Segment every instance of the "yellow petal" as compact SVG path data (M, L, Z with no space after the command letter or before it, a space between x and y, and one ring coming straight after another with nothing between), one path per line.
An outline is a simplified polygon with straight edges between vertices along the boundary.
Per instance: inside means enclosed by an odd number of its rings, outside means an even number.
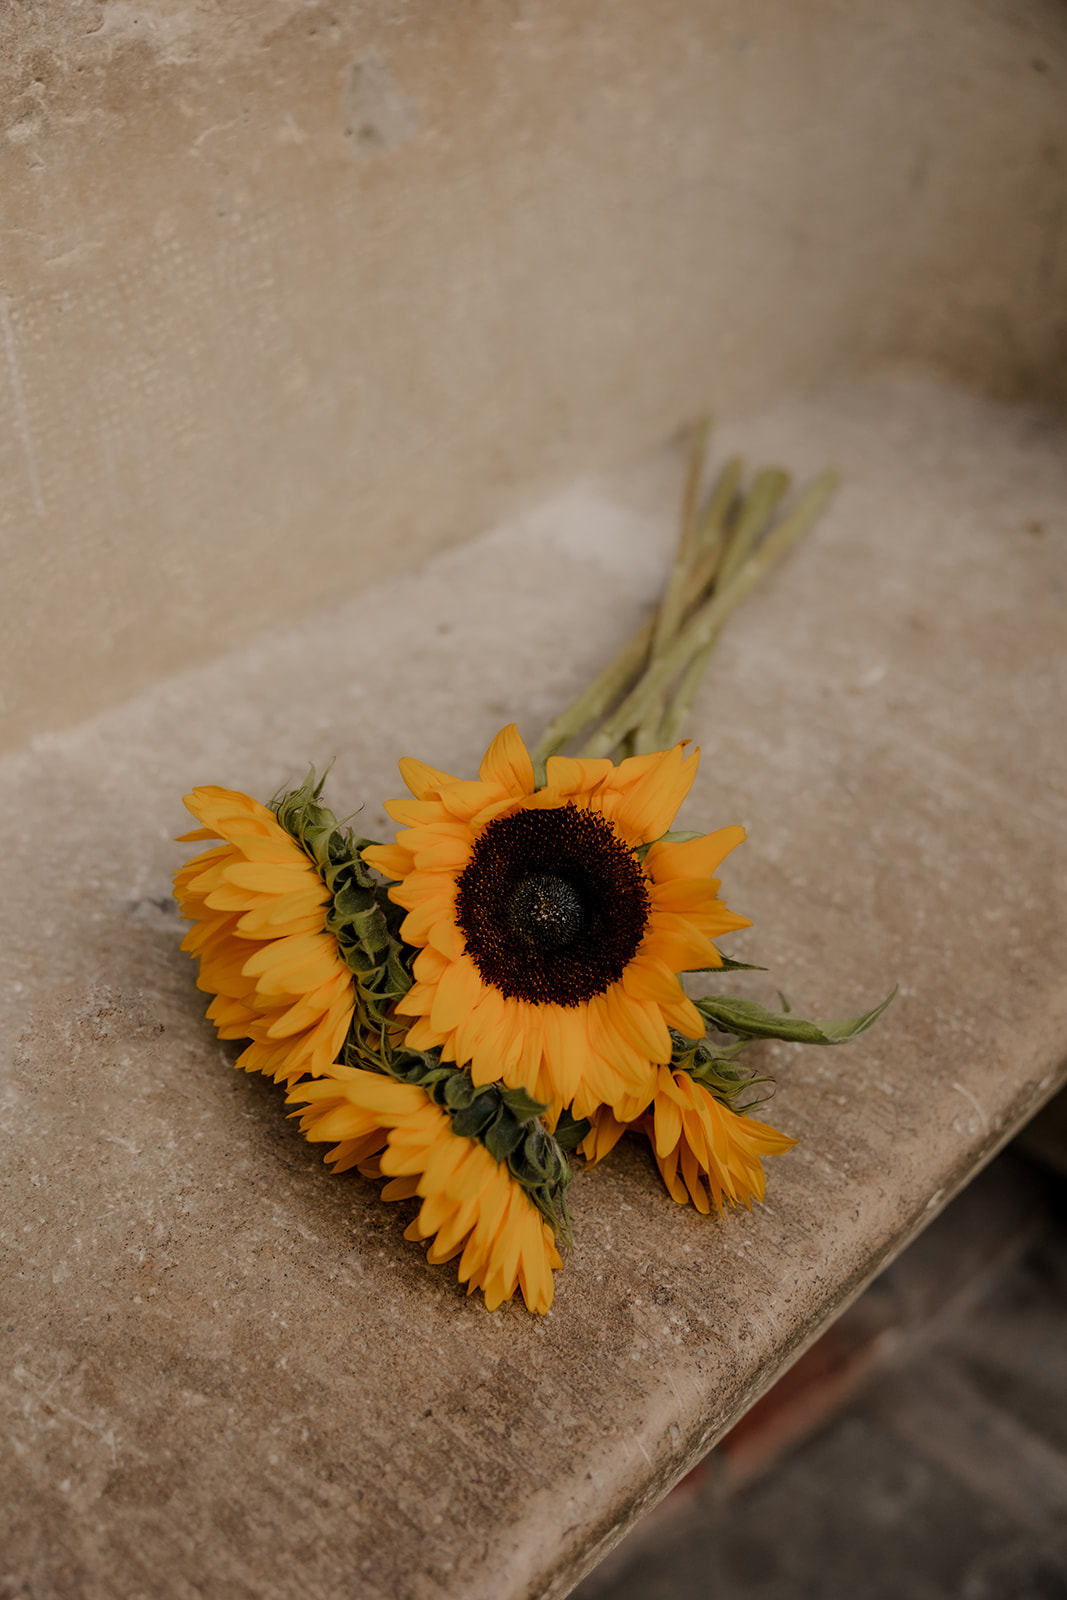
M679 744L671 750L660 753L658 762L643 772L631 786L623 792L613 814L613 820L617 829L636 842L655 840L669 829L679 807L689 791L696 776L699 751L683 760L683 745ZM619 769L620 774L629 765L624 760ZM637 762L643 758L629 758Z
M544 1059L554 1095L569 1105L581 1087L586 1057L589 1051L588 1012L587 1006L566 1007L551 1005L542 1008L544 1023Z
M672 1006L681 997L681 988L675 973L662 963L650 956L639 953L625 968L621 982L626 993L637 1000Z
M424 901L411 910L401 925L401 936L410 945L421 947L432 941L433 932L443 924L450 925L453 912L454 885L448 880L448 891Z
M424 825L435 821L448 820L448 813L438 800L415 800L402 797L383 802L383 808L390 817L405 826Z
M407 1032L406 1040L412 1049L419 1050L429 1050L435 1048L440 1048L446 1043L447 1035L443 1035L432 1029L427 1018L423 1017L415 1021Z
M717 900L715 889L716 881L688 878L678 878L651 884L649 891L650 903L655 910L676 913L693 921L696 926L696 918L719 912L722 903Z
M254 976L277 969L292 970L306 962L336 950L336 945L330 936L319 933L310 933L272 940L247 958L242 969L248 976Z
M674 1099L660 1093L656 1098L653 1111L655 1136L654 1141L656 1153L664 1158L676 1147L681 1137L682 1129L682 1118L680 1110Z
M419 871L447 871L458 874L468 863L472 850L472 841L469 835L464 839L447 839L420 851L415 855L414 866Z
M388 879L401 879L412 869L413 861L410 853L396 844L381 846L376 845L363 848L362 855L365 862Z
M652 1062L665 1063L671 1059L671 1044L669 1034L656 1007L648 1003L634 1000L623 992L617 984L607 991L605 996L611 1021L620 1034L628 1041L637 1053Z
M416 980L428 985L436 982L451 963L432 946L426 946L416 956L412 965L412 970Z
M417 800L429 800L435 797L441 788L456 782L455 778L444 772L414 758L404 757L398 762L402 779Z
M438 981L430 1015L431 1026L438 1032L452 1031L477 1004L483 992L482 980L468 956L448 966Z
M616 769L608 758L577 758L550 756L546 763L547 787L563 796L570 796L593 793Z
M626 1123L616 1119L609 1108L603 1107L594 1115L589 1133L579 1147L582 1153L591 1164L599 1162L612 1150L627 1130Z
M483 782L479 780L455 782L441 792L441 802L450 815L460 821L468 822L486 807L502 801L510 801L514 798L507 794L503 786L495 782Z
M722 959L707 935L679 914L662 912L653 907L650 914L646 933L638 952L638 958L650 955L674 973L710 966L721 967Z
M660 842L652 845L645 859L645 869L656 882L679 878L713 878L724 857L746 839L746 830L738 825L723 828L695 840L679 842Z
M533 793L535 786L533 764L525 745L518 733L517 727L513 722L500 731L492 742L479 768L479 775L483 782L499 785L510 797L519 798Z
M439 922L430 929L427 944L451 961L457 960L465 953L466 943L462 933L454 921L449 918Z
M329 892L306 860L287 862L236 862L223 868L222 873L224 881L241 888L267 894L286 894L306 888L320 897L324 903L329 899Z

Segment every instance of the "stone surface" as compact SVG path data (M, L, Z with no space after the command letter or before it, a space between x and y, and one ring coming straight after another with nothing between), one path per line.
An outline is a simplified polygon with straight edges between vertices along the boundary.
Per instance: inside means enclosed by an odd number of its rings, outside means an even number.
M712 1471L721 1486L731 1490L763 1474L776 1459L826 1425L876 1372L920 1355L946 1322L957 1324L1021 1256L1050 1218L1039 1181L1010 1151L987 1167L744 1415L696 1471L697 1482ZM663 1516L686 1489L688 1478L656 1510Z
M986 1169L982 1170L831 1324L575 1591L576 1600L621 1600L641 1592L651 1572L662 1586L691 1584L702 1595L701 1549L748 1504L738 1492L781 1468L783 1460L854 1407L858 1394L924 1361L931 1347L974 1323L973 1343L984 1344L995 1325L994 1302L1009 1278L1036 1248L1039 1263L1049 1242L1058 1250L1057 1209L1046 1172L1018 1154L1030 1125ZM1031 1369L1031 1353L1020 1333L1032 1336L1043 1322L1054 1328L1057 1313L1054 1300L1035 1315L1024 1305L1025 1324L1011 1316L1007 1336L999 1338L1003 1353L1015 1342L1014 1372L1046 1391L1055 1387L1058 1356ZM842 1499L845 1521L859 1485L832 1479L822 1487L826 1497ZM768 1531L768 1543L786 1548L792 1541L789 1525ZM847 1559L860 1563L869 1556L862 1541L854 1541Z
M710 1474L691 1500L668 1517L664 1508L579 1586L574 1600L810 1600L858 1594L893 1600L1065 1600L1067 1588L1067 1235L1062 1191L1035 1216L1030 1246L986 1281L985 1289L905 1335L891 1365L840 1418L744 1493L724 1494L724 1479ZM943 1291L927 1278L930 1261L914 1265L909 1258L928 1241L961 1245L966 1258L1001 1224L999 1216L954 1215L984 1181L980 1179L861 1299L882 1298L911 1277L924 1299ZM988 1170L994 1177L1007 1156Z
M642 1147L626 1147L572 1189L577 1245L543 1321L514 1306L492 1316L401 1237L410 1207L381 1205L365 1180L332 1178L284 1117L279 1091L231 1071L232 1052L214 1042L167 894L185 789L216 781L263 795L336 755L327 795L374 835L402 753L465 772L510 717L531 737L638 621L667 561L681 468L667 456L622 479L597 482L338 610L178 677L68 734L43 736L0 769L0 842L5 868L2 1022L12 1045L3 1083L3 1461L0 1593L46 1597L174 1596L396 1600L558 1598L682 1473L1060 1082L1064 1064L1062 632L1067 492L1063 425L1039 414L904 381L840 390L763 415L720 443L807 472L835 460L846 487L810 541L731 622L692 724L704 757L682 826L748 825L750 840L727 864L726 897L756 922L731 949L770 968L749 982L768 1001L778 985L810 1016L847 1016L900 982L901 995L877 1029L840 1051L769 1047L762 1060L780 1081L772 1119L802 1143L771 1165L767 1205L720 1223L671 1204Z
M890 0L851 7L838 0L506 0L388 0L336 6L324 0L27 0L0 8L0 551L6 599L0 632L0 748L66 725L271 627L285 627L474 533L583 472L644 456L710 401L731 417L897 354L942 361L972 383L1012 394L1065 396L1067 301L1062 169L1067 158L1067 17L1057 0Z

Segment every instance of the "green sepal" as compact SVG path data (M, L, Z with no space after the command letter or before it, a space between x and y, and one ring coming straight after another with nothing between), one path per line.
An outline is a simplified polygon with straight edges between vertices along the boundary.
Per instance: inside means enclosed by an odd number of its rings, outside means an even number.
M510 1088L501 1086L500 1093L502 1099L520 1123L526 1123L537 1117L547 1109L547 1104L536 1100L522 1087Z
M788 1008L780 1012L770 1012L752 1000L729 996L714 996L698 999L694 1003L705 1019L721 1032L734 1035L744 1041L767 1038L817 1045L834 1045L857 1036L872 1027L898 993L895 987L879 1005L861 1016L839 1020L812 1022L797 1017Z
M500 1106L491 1122L483 1131L479 1129L479 1136L485 1147L498 1163L507 1160L518 1148L525 1136L524 1127L514 1116L508 1117L504 1106ZM462 1131L453 1118L453 1131Z
M472 1081L469 1076L453 1073L448 1079L443 1078L445 1102L449 1110L454 1113L465 1109L470 1106L475 1097L476 1091Z
M390 1053L389 1032L396 1002L409 991L414 980L411 968L416 952L400 938L399 928L407 912L389 900L385 890L363 861L361 851L372 843L340 825L331 810L319 803L325 778L317 779L312 767L300 788L275 797L271 804L279 822L309 856L333 899L324 924L336 940L339 953L353 975L356 1005L355 1023L360 1063L385 1070L383 1058Z
M458 1074L454 1065L440 1062L436 1055L425 1054L402 1047L399 1052L390 1054L388 1070L383 1069L376 1060L369 1060L360 1052L359 1043L351 1031L341 1056L345 1065L380 1072L401 1082L424 1088L441 1108L452 1112L454 1102L457 1109L473 1100L475 1091L468 1074ZM455 1087L449 1088L455 1080Z
M553 1136L562 1149L568 1152L575 1151L589 1133L592 1125L589 1118L576 1119L569 1110L564 1110L561 1114L554 1132Z
M364 1053L355 1020L342 1054L346 1065L381 1072L399 1081L423 1088L434 1103L449 1114L453 1133L479 1141L499 1163L506 1162L513 1177L568 1247L574 1242L564 1193L573 1179L562 1141L549 1135L538 1117L547 1108L521 1088L508 1088L501 1084L475 1086L467 1070L441 1061L437 1050L419 1052L401 1045L395 1050L384 1048L370 1056ZM577 1132L576 1145L590 1126L568 1118L567 1134Z
M498 1121L501 1108L498 1099L490 1090L474 1094L468 1104L451 1111L453 1131L467 1138L479 1138L483 1143L487 1141L487 1134L494 1123ZM504 1157L497 1156L498 1161Z
M672 1048L671 1070L687 1072L729 1110L742 1116L763 1105L773 1092L773 1080L738 1065L738 1058L752 1041L743 1039L732 1045L723 1045L707 1039L694 1042L675 1030L671 1030ZM770 1091L744 1103L739 1103L743 1094L762 1085L771 1085Z

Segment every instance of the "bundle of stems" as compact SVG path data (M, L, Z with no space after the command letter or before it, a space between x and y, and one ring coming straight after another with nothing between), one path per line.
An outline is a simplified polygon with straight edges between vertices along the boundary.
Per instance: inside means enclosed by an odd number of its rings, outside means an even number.
M678 740L724 625L733 609L812 527L839 485L838 473L827 469L801 490L790 507L781 511L791 485L790 475L777 467L762 468L745 487L743 459L730 457L706 489L705 482L711 423L705 418L695 427L682 503L678 545L663 596L653 617L638 629L608 666L547 728L533 755L540 782L549 755L564 753L582 735L577 755L588 757L639 754L667 748Z

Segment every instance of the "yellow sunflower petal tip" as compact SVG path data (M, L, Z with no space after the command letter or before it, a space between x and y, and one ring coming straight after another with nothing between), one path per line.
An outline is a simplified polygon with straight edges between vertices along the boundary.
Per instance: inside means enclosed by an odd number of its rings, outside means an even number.
M761 1122L730 1108L687 1072L661 1069L652 1106L640 1124L652 1143L653 1154L669 1192L678 1203L692 1202L703 1213L714 1207L722 1216L725 1203L750 1208L753 1200L762 1201L766 1184L761 1160L793 1149L797 1141Z
M423 1202L405 1234L411 1240L431 1240L428 1259L434 1266L458 1258L458 1281L482 1290L490 1311L520 1292L530 1312L544 1313L551 1309L554 1293L553 1270L562 1265L553 1230L504 1161L497 1161L479 1140L455 1132L446 1113L422 1087L393 1082L374 1072L343 1068L333 1076L292 1089L288 1101L304 1105L299 1122L307 1140L332 1144L325 1158L338 1172L376 1162L376 1172L389 1180L382 1197L397 1200L414 1194Z
M491 743L479 769L479 778L486 783L498 783L512 796L519 798L533 793L535 786L533 763L515 723L511 723L502 730Z
M238 791L203 786L186 798L187 809L208 827L195 833L219 838L220 845L185 863L174 876L175 895L183 916L194 924L182 945L199 963L199 987L215 996L208 1013L222 1038L250 1040L236 1065L289 1082L307 1072L322 1073L335 1061L347 1035L354 1008L351 974L326 923L332 897L311 860L266 807Z

